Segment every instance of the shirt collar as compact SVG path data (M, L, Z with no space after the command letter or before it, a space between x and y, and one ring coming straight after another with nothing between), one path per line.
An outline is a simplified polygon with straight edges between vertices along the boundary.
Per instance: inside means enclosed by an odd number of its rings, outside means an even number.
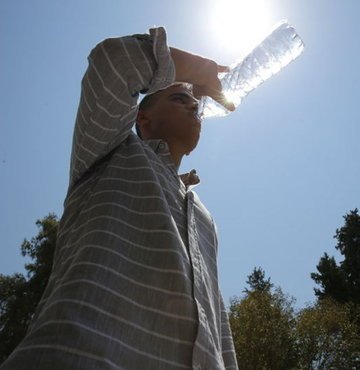
M151 139L149 140L144 140L144 141L161 159L166 166L172 170L175 174L183 183L187 188L195 186L201 182L194 168L190 172L178 175L178 168L173 162L169 151L168 144L164 141L160 139Z

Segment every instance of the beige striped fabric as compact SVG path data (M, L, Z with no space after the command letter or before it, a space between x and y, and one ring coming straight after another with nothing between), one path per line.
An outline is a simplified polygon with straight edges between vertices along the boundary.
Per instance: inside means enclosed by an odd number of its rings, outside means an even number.
M140 91L154 92L174 82L174 65L169 53L164 28L151 29L149 35L138 35L104 40L93 49L89 57L89 66L82 81L82 90L74 134L69 189L61 222L52 274L27 336L1 368L17 370L25 369L78 370L105 369L237 369L236 359L226 311L219 291L217 268L217 240L213 219L190 186L183 183L171 159L167 144L160 140L142 141L131 131L137 112L137 102Z

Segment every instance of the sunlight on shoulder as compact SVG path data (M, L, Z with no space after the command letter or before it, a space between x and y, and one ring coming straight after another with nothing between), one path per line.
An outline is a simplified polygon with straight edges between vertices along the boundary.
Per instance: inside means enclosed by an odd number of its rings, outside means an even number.
M223 49L230 50L238 50L243 54L247 53L255 47L269 32L272 26L271 11L267 0L219 0L213 3L213 8L210 15L210 24L214 35L214 39L217 45Z

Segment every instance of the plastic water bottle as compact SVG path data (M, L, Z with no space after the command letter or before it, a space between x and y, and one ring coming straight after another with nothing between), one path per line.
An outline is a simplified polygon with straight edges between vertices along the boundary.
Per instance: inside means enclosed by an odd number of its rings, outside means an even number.
M266 80L278 72L284 67L301 54L304 48L304 44L293 27L289 25L287 21L284 20L275 25L275 26L270 34L242 60L235 62L230 68L230 72L219 74L224 94L228 100L232 101L236 107L240 105L244 98L253 90ZM209 97L203 97L200 102L199 110L199 114L202 118L226 116L230 111Z

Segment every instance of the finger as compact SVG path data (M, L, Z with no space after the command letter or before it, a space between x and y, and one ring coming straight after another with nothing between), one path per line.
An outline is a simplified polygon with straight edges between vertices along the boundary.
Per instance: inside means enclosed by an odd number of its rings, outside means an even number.
M206 95L210 97L215 101L219 103L219 104L223 106L230 111L234 111L235 109L234 103L228 99L226 97L222 91L221 90L209 89L206 91Z
M218 73L222 73L231 71L230 70L230 67L221 65L216 66L218 67Z
M219 96L220 93L221 95L221 88L217 87L217 88L207 86L193 85L193 89L192 92L195 98L199 99L200 98L204 96L208 96L212 97Z
M223 106L228 110L230 111L234 111L235 109L233 102L226 98L219 88L215 89L216 88L210 88L207 86L202 86L194 85L193 88L193 95L197 98L199 99L203 96L208 96Z
M224 97L224 98L221 99L220 104L221 104L228 110L232 112L235 111L235 106L233 102L231 101L230 101Z
M193 85L193 90L192 92L194 96L196 99L200 99L201 97L206 95L206 93L205 89L201 86L197 85Z
M234 111L235 110L235 106L233 102L226 98L224 94L222 93L217 93L209 96L214 100L223 106L228 110L230 111Z
M216 101L230 111L234 111L235 109L234 103L227 98L224 94L222 90L222 87L221 82L218 78L214 81L213 82L213 86L208 90L208 94L212 99Z

